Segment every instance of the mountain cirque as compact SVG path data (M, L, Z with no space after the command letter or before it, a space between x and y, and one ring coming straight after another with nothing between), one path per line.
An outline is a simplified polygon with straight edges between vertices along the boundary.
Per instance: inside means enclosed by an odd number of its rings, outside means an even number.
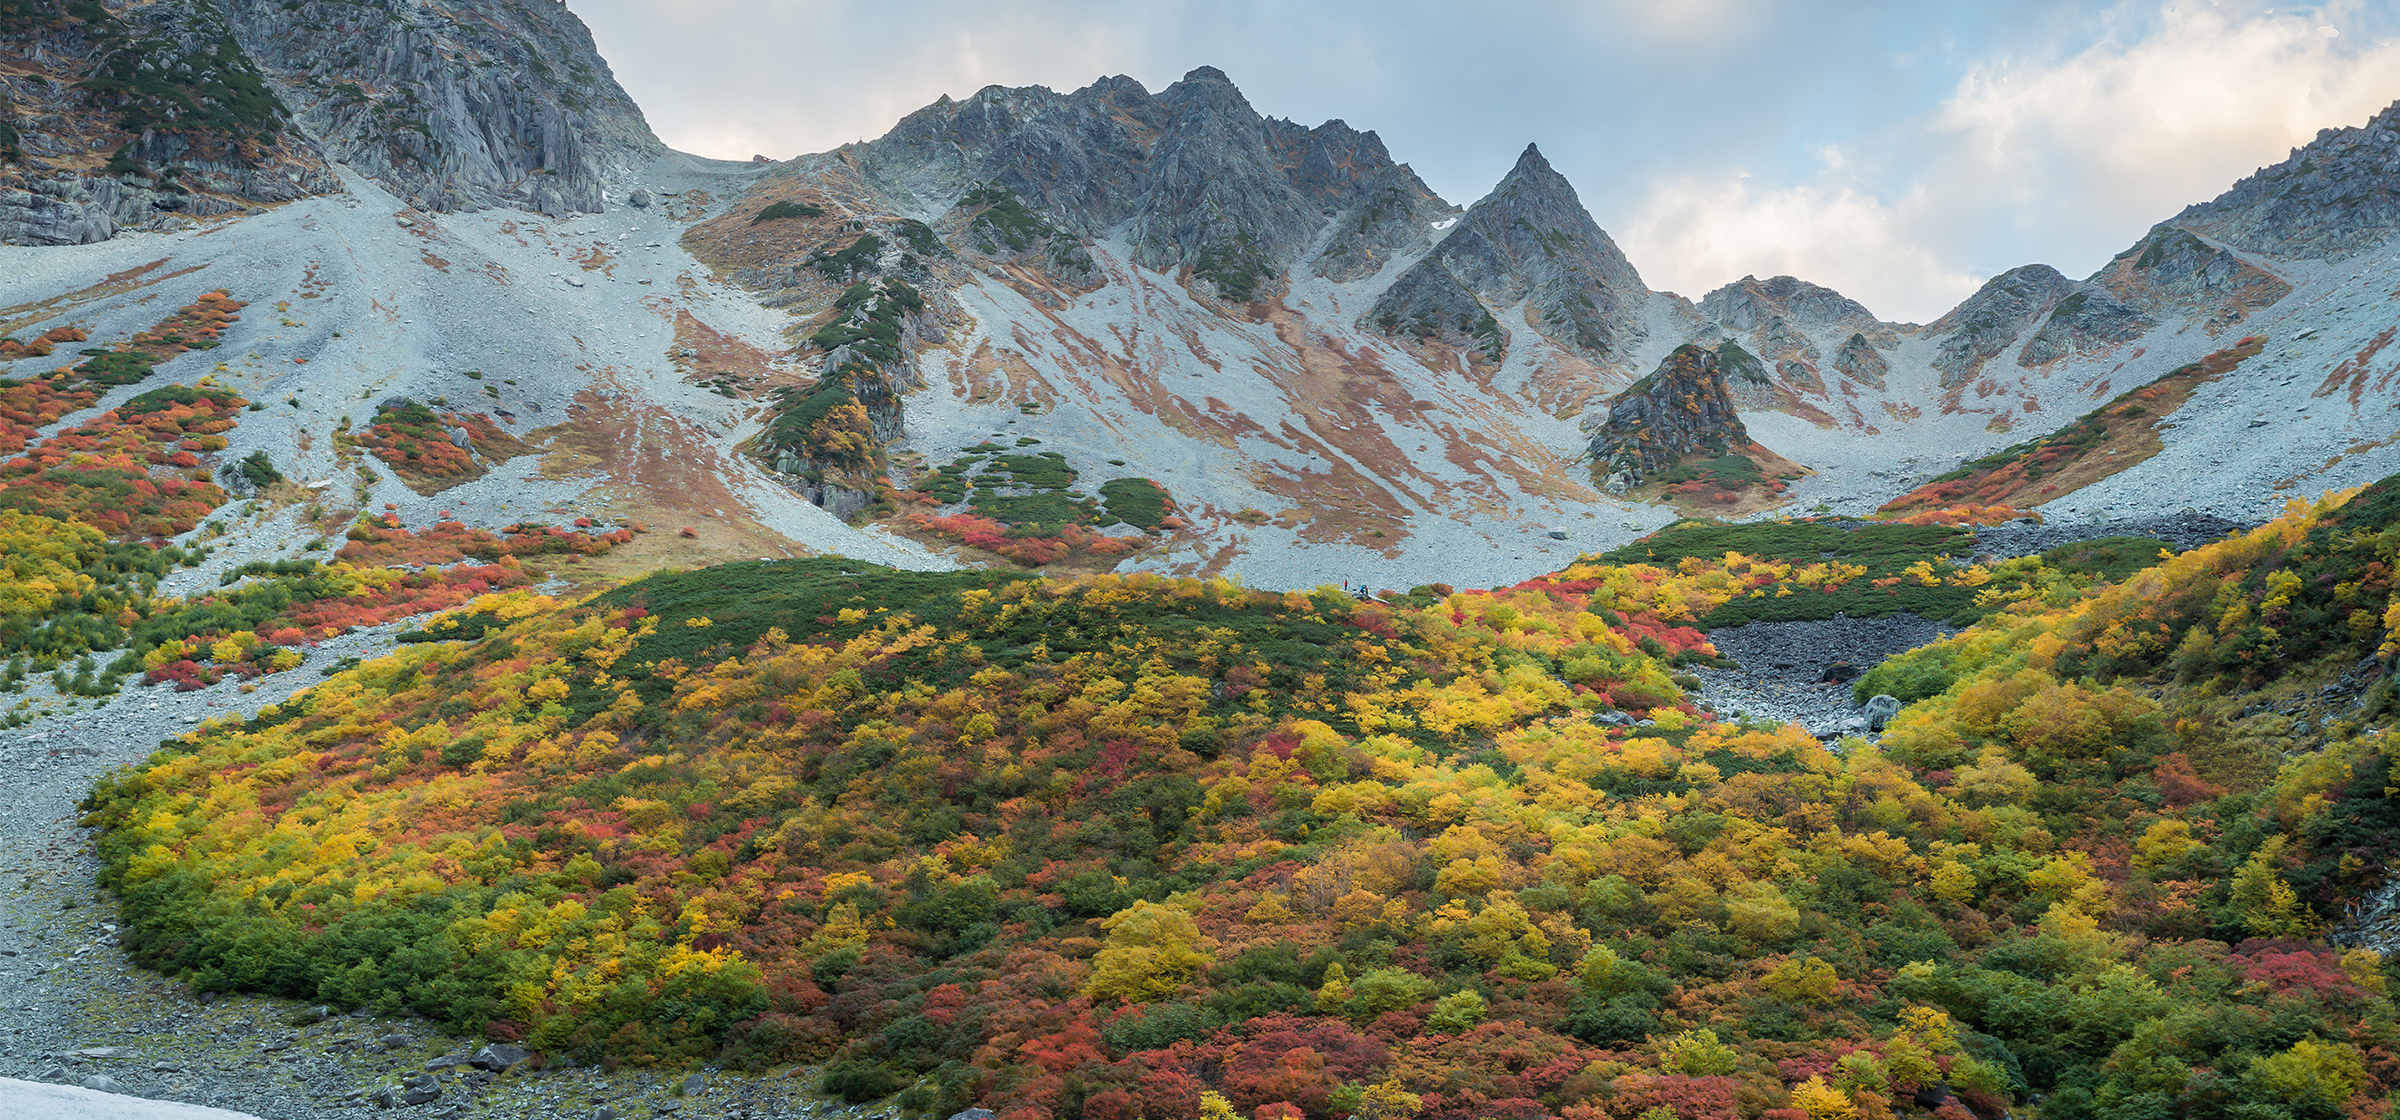
M165 594L238 596L314 553L381 553L379 581L441 583L436 537L546 544L573 522L582 551L494 555L495 577L589 589L662 568L827 553L920 571L990 563L1235 575L1254 588L1507 586L1668 523L1682 510L1868 513L1896 497L1916 515L1995 494L2053 515L2026 548L2078 536L2059 524L2171 512L2177 546L2259 519L2288 499L2391 474L2400 430L2397 108L2319 140L2161 225L2081 281L2039 264L2009 270L1930 325L1890 322L1837 292L1793 277L1744 278L1694 300L1653 290L1534 145L1487 197L1462 207L1438 197L1370 131L1265 118L1213 67L1155 91L1120 76L1071 92L993 87L911 113L880 139L766 166L687 157L659 144L567 8L550 3L0 2L0 383L3 484L48 502L50 474L107 452L117 486L256 496L189 513L177 541L213 551L161 577ZM115 932L63 908L86 903L66 798L153 738L266 698L231 684L111 702L105 734L69 713L8 744L44 773L6 815L27 880L9 928L104 949ZM388 1072L389 1038L316 1073L323 1100ZM45 998L18 1044L60 1052L93 1028ZM331 673L389 638L356 626L297 658ZM216 1066L265 1015L245 1004L219 1015L219 1042L176 1052ZM833 614L803 613L821 626L881 626L863 595ZM109 954L58 948L65 979L109 971ZM1840 702L1809 671L1798 694L1813 718ZM285 1042L348 1035L331 1021L274 1033ZM109 998L170 1006L149 978ZM160 668L211 672L179 640ZM1867 626L1876 657L1910 631ZM716 624L694 616L668 632L693 641ZM171 1092L179 1069L124 1082ZM1496 610L1476 623L1529 641ZM635 1095L676 1103L645 1074ZM227 1103L280 1100L245 1085Z
M132 322L132 302L221 286L246 299L309 298L308 315L253 319L227 337L245 393L300 403L249 421L229 454L261 450L295 476L330 477L344 395L473 400L509 432L482 479L428 495L372 483L363 498L499 523L498 494L527 477L596 511L728 525L727 548L843 549L939 565L990 554L1001 529L1065 564L1236 573L1261 584L1481 582L1536 573L1664 522L1669 510L1610 490L1594 454L1610 399L1694 343L1720 363L1743 437L1786 463L1782 508L1862 512L1964 459L2030 436L2250 334L2270 336L2269 350L2158 427L2169 449L2111 484L2136 501L2174 480L2175 502L2251 518L2284 491L2359 481L2395 427L2366 291L2390 289L2391 113L2318 142L2165 224L2082 282L2037 264L2009 271L1929 326L1884 321L1841 294L1791 277L1745 278L1693 301L1651 289L1537 148L1464 210L1437 197L1369 131L1262 117L1222 72L1204 66L1158 92L1119 76L1071 92L993 87L911 113L880 139L768 166L697 161L659 145L571 15L557 5L142 4L113 8L21 0L0 28L13 157L0 169L0 235L22 244L105 241L110 251L38 249L8 289L15 333ZM1135 479L1157 484L1174 511L1137 532L1095 495ZM2216 460L2199 486L2155 471L2185 445ZM2355 391L2307 397L2338 366ZM170 49L177 61L150 79L141 60Z

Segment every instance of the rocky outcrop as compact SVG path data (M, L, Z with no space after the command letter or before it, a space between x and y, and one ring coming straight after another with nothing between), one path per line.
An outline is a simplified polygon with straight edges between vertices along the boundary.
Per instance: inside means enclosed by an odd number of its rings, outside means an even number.
M1943 389L1957 388L1976 379L1986 361L2006 351L2060 302L2076 290L2077 285L2048 265L2025 265L1996 276L1956 308L1926 327L1925 333L1938 341L1931 364L1939 373L1939 383Z
M442 212L505 204L555 216L601 210L612 187L626 183L640 164L666 151L597 53L588 31L564 5L541 0L423 1L385 6L322 0L229 0L235 35L327 153L420 208Z
M1888 347L1896 344L1900 325L1881 322L1863 305L1834 290L1789 276L1777 276L1762 281L1752 275L1704 295L1698 306L1701 316L1734 332L1748 332L1761 329L1778 317L1810 326L1837 326L1872 336L1877 344Z
M1880 389L1889 363L1876 351L1896 347L1904 331L1915 328L1879 320L1866 307L1834 290L1784 275L1763 280L1747 276L1704 295L1696 310L1702 319L1741 338L1781 383L1771 389L1748 387L1728 369L1737 399L1747 407L1787 408L1802 395L1823 395L1827 390L1823 347L1835 346L1834 371Z
M2157 325L2155 320L2114 297L2106 288L2087 283L2057 301L2040 328L2021 348L2016 363L2027 368L2043 365L2079 352L2106 348L2136 339Z
M2400 232L2400 103L2393 104L2360 128L2323 129L2310 144L2293 150L2288 159L2246 177L2216 199L2186 208L2171 223L2238 249L2284 258L2313 259L2336 257L2384 243Z
M2122 302L2155 315L2176 312L2197 316L2212 331L2242 321L2251 313L2279 301L2292 290L2291 284L2224 248L2210 245L2190 232L2162 223L2088 279Z
M96 5L67 5L44 0L16 0L0 24L0 242L26 245L77 244L105 240L126 229L172 229L193 220L340 189L316 151L290 127L289 113L245 54L232 45L231 26L220 10L200 0L163 0L113 11Z
M1529 145L1514 168L1488 196L1476 203L1429 255L1408 269L1372 307L1363 321L1388 334L1451 335L1454 342L1486 349L1507 345L1495 326L1483 333L1491 312L1525 302L1534 328L1560 345L1602 365L1621 366L1646 337L1640 310L1650 294L1632 265L1583 208L1571 185L1548 164L1536 146ZM1471 330L1459 327L1470 304L1483 313Z
M1598 426L1588 450L1600 474L1631 474L1630 482L1638 484L1641 476L1663 470L1688 455L1705 450L1718 452L1749 444L1748 433L1739 418L1715 351L1687 343L1673 351L1653 373L1627 387L1608 402L1605 421Z
M1313 129L1259 116L1220 70L1202 66L1155 95L1129 76L1106 78L1064 96L1042 87L988 87L962 102L945 98L905 118L881 139L844 151L866 177L905 205L942 213L980 190L996 189L1016 196L1031 214L1078 238L1123 232L1139 265L1164 271L1186 270L1227 299L1246 300L1263 284L1300 264L1329 224L1336 228L1324 251L1324 272L1346 278L1371 274L1392 257L1423 248L1426 215L1448 209L1406 166L1393 163L1378 137L1333 120Z
M1764 386L1771 383L1772 375L1766 363L1731 339L1725 339L1714 350L1718 365L1728 385L1738 393L1743 386Z
M1853 333L1836 352L1832 363L1837 372L1853 381L1881 389L1885 387L1885 378L1890 368L1889 362L1875 346L1861 333Z

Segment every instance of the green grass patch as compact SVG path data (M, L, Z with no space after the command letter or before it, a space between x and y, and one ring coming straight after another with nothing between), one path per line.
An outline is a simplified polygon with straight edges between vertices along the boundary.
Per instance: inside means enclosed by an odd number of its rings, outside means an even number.
M883 240L872 233L862 233L857 239L841 250L831 253L819 250L812 253L807 263L829 280L842 280L857 271L872 271L876 258L883 246Z
M971 192L958 204L961 209L981 209L968 224L968 233L977 239L986 251L995 253L1004 248L1013 253L1022 252L1044 241L1060 236L1058 229L1031 211L1015 193L995 185L986 185Z
M762 209L752 220L753 224L775 220L794 218L812 218L822 216L825 212L822 207L813 204L793 202L789 200L779 200Z
M1686 519L1600 557L1610 563L1638 563L1669 567L1688 557L1720 563L1728 551L1802 566L1832 559L1863 567L1867 572L1832 591L1802 590L1788 596L1737 597L1697 621L1702 630L1759 621L1822 620L1842 614L1854 617L1882 617L1904 611L1963 625L1988 613L1975 605L1978 588L1922 585L1903 575L1917 561L1936 562L1946 556L1962 560L1973 552L1974 533L1953 527L1896 525L1844 520L1729 523ZM1898 582L1877 588L1873 581L1897 578Z
M1147 531L1156 531L1167 514L1168 491L1147 478L1116 478L1103 483L1100 492L1109 516Z

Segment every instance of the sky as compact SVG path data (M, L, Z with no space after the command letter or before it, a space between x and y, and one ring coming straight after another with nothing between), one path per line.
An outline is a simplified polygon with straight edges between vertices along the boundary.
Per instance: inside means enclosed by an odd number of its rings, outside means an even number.
M2001 270L2037 262L2083 277L2188 204L2208 199L2329 127L2356 126L2400 98L2400 2L2355 0L2300 7L2229 0L2097 4L2067 0L1499 0L1480 4L1403 0L567 0L662 140L683 151L722 158L789 157L880 136L908 111L993 84L1073 90L1106 75L1128 74L1156 92L1200 64L1223 69L1260 113L1313 125L1334 117L1376 133L1444 199L1470 205L1535 141L1652 287L1697 297L1740 276L1790 274L1843 291L1886 319L1930 322Z

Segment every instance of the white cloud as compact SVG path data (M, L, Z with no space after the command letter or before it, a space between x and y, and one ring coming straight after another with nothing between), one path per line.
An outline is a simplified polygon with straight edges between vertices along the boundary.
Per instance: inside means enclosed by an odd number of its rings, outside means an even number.
M1840 290L1888 317L1930 321L1998 270L2041 260L2075 276L2090 273L2148 228L2312 139L2320 128L2360 124L2400 95L2400 43L2323 32L2358 15L2345 6L2299 15L2231 5L2185 12L2127 5L2103 15L2099 37L2069 50L2026 51L1970 61L1948 96L1921 119L1821 150L1818 167L1776 182L1689 173L1651 184L1621 240L1650 282L1694 295L1748 273L1787 272Z
M1911 234L1907 203L1897 207L1851 186L1800 185L1762 188L1745 179L1731 182L1687 179L1656 186L1618 240L1649 284L1697 299L1705 292L1744 275L1795 275L1842 292L1885 318L1929 320L1972 292L1983 278L1946 263Z
M1999 58L1970 67L1932 124L1961 141L1951 175L2008 181L2011 193L2037 210L2061 212L2092 206L2154 221L2220 192L2234 180L2307 141L2322 127L2360 123L2400 95L2400 43L2372 46L2323 34L2319 19L2341 19L2339 10L2308 16L2211 8L2156 21L2147 33L2127 42L2108 38L2063 59Z

